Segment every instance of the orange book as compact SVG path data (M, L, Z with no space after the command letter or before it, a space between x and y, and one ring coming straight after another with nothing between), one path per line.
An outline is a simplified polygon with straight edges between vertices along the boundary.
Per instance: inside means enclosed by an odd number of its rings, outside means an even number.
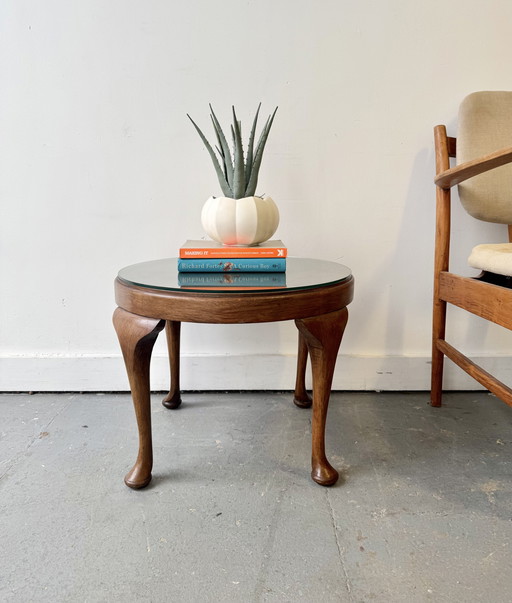
M215 241L205 240L189 240L184 243L180 249L180 258L194 259L215 258L287 258L287 249L280 240L270 240L254 246L227 246Z

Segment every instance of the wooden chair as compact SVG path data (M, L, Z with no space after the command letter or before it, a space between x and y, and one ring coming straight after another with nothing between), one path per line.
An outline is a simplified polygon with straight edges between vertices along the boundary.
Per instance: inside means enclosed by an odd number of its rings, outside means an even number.
M476 364L445 340L446 310L449 303L512 330L512 167L512 160L512 92L476 92L465 98L459 109L458 138L448 137L444 125L435 127L436 175L436 226L434 272L434 294L431 401L433 406L441 406L444 355L449 358L476 380L512 407L512 389ZM508 225L508 244L480 245L474 248L468 261L469 265L483 271L476 279L449 273L451 188L458 184L460 202L469 214L480 220ZM450 157L456 157L456 167L450 167Z

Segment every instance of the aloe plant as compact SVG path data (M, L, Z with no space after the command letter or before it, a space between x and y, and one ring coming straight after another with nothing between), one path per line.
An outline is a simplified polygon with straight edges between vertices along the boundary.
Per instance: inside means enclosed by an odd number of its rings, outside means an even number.
M241 122L237 119L235 108L232 108L233 116L233 123L230 128L233 141L233 153L230 149L224 133L211 105L210 106L210 116L215 132L218 143L215 147L217 154L201 130L189 115L187 115L194 126L210 155L223 193L227 197L238 199L255 195L260 167L265 146L277 109L269 116L261 132L256 148L254 148L255 135L261 102L257 109L252 125L245 157L242 142L242 131Z

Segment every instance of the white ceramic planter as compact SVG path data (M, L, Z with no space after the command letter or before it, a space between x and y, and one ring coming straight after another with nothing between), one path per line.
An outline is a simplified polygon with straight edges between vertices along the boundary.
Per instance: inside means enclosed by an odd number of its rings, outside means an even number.
M224 197L209 197L202 209L201 219L204 230L214 240L227 245L256 245L269 239L275 232L279 223L279 214L277 206L270 197L249 197L241 199L235 199Z

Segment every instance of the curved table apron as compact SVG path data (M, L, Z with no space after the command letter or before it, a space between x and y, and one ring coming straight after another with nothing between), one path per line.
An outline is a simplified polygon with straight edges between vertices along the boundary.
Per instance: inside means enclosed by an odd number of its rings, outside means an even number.
M299 332L298 360L294 399L296 406L306 408L312 405L312 480L326 487L337 482L338 473L328 462L325 452L325 424L336 359L348 318L347 306L353 299L354 281L347 268L347 273L343 279L327 284L314 284L304 288L290 289L285 287L261 290L204 290L170 289L131 282L119 277L115 281L115 297L118 307L114 313L113 320L122 351L128 375L139 433L139 450L135 464L125 478L126 485L136 489L146 487L151 480L151 472L153 464L149 372L152 349L159 333L165 326L169 351L171 379L170 391L163 401L164 406L173 409L181 404L179 376L180 330L181 322L228 324L268 322L294 320ZM313 401L308 395L305 385L305 374L308 352L311 360L313 389Z

